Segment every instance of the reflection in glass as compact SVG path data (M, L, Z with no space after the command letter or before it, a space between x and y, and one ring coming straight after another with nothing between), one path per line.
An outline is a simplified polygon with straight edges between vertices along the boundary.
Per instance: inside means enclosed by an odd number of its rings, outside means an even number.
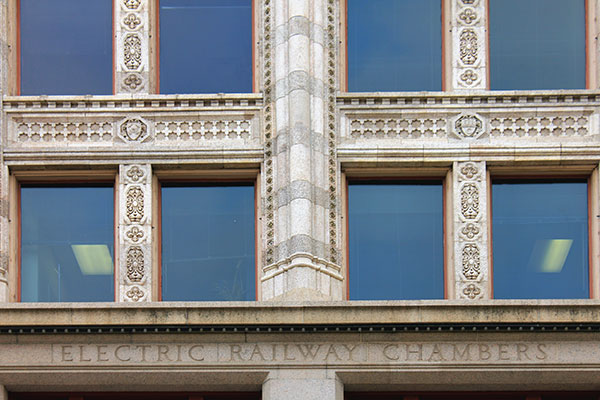
M545 89L581 89L586 87L586 71L585 0L489 0L490 28L490 84L492 90Z
M198 185L194 186L172 185L162 186L162 300L210 301L217 300L255 300L255 285L254 190L253 185Z
M441 0L348 0L347 19L348 75L348 90L352 92L369 91L441 91L441 35Z
M112 0L83 1L79 0L20 0L21 95L65 95L112 94L113 65L112 54Z
M160 93L252 93L252 0L160 0Z
M114 249L114 200L112 187L90 186L73 187L59 186L25 186L21 187L21 302L55 302L114 301L113 261Z
M493 236L493 276L494 298L505 299L589 298L588 247L588 195L586 182L575 182L496 182L493 186L492 196Z
M440 299L444 297L443 252L443 200L442 185L438 183L398 184L379 183L373 184L353 183L348 186L349 242L349 267L350 299L355 300L432 299Z

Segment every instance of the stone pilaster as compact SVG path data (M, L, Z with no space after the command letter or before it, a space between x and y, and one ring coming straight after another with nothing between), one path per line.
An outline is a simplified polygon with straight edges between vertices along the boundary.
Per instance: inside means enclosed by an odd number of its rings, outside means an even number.
M114 7L115 40L116 48L115 94L128 93L149 93L149 80L150 76L149 65L149 42L150 38L149 31L149 0L115 0Z
M338 230L338 176L335 155L335 107L337 40L336 24L337 16L337 2L333 0L263 0L264 25L263 29L264 53L265 129L266 149L263 181L265 204L265 251L263 272L261 279L262 299L327 300L342 300L343 279L339 265Z
M262 396L263 400L280 400L284 399L289 400L299 399L306 400L343 400L344 396L343 385L333 370L318 370L304 369L300 371L295 369L291 370L285 370L281 369L272 371L263 384Z
M453 162L454 242L454 273L456 298L473 300L489 298L488 225L488 212L486 162L470 162Z
M152 211L151 198L152 200L151 186L152 178L150 165L137 165L121 165L119 177L119 238L118 242L119 266L117 271L119 278L119 302L139 302L152 300L152 240L151 235Z
M1 101L8 92L9 45L8 47L9 26L8 9L8 0L0 0L0 24L3 28L0 31L0 302L8 302L8 296L9 225L8 212L9 214L9 193L8 168L4 165L3 150L7 134L7 125L3 108L3 102ZM0 400L2 397L2 392L0 389Z
M452 49L451 53L452 77L452 90L476 90L487 89L487 42L486 38L487 22L486 0L451 0Z

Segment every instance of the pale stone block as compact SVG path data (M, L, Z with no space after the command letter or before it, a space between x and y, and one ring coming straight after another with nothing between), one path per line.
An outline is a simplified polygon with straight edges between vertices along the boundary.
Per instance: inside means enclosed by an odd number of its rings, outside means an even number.
M310 40L307 36L301 35L295 35L290 37L288 41L289 71L302 71L309 72L310 68L310 62L309 58L310 54Z
M290 202L290 236L305 234L310 236L312 232L311 225L313 205L311 201L306 199L295 199Z
M311 152L309 148L304 145L298 144L290 147L289 164L289 177L290 181L302 180L311 181L311 177L310 158Z
M284 370L272 371L267 378L263 385L263 400L270 400L343 400L343 385L337 377L327 373L327 370L318 370L316 371L304 369L302 370Z
M276 211L275 237L275 245L279 244L286 241L290 236L290 230L289 223L290 219L289 212L289 205L284 205L286 206L279 207Z
M274 52L275 60L274 70L275 74L275 79L277 80L286 79L289 71L287 59L288 55L288 45L287 41L277 45Z
M320 241L325 243L327 239L328 235L327 231L328 227L327 223L328 219L328 215L327 211L323 206L319 205L313 205L313 216L314 222L313 226L312 235L315 240Z
M288 6L288 18L292 18L297 16L301 16L306 18L310 18L310 1L304 0L292 0L287 2Z
M324 101L321 97L311 96L311 128L313 132L323 135L326 126Z
M311 67L310 71L312 76L322 80L324 80L325 70L325 65L326 53L324 50L323 45L315 42L311 42L311 50L312 54L311 63Z

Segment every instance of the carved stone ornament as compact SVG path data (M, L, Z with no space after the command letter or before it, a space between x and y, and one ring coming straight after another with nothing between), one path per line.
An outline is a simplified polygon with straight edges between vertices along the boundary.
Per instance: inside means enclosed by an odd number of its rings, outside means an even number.
M134 74L128 74L123 81L123 85L128 88L132 90L136 90L143 82L141 78L138 75Z
M134 30L140 26L142 21L141 20L137 15L133 14L128 14L123 20L123 24L129 28L130 30Z
M472 300L474 299L481 294L481 289L472 283L468 285L463 289L463 294L467 297Z
M461 194L461 211L463 215L466 219L475 219L479 213L479 191L476 185L472 183L467 183L462 187Z
M466 65L473 65L477 61L478 45L477 40L478 40L476 32L472 29L464 29L460 35L460 58L462 62Z
M460 75L460 77L461 81L465 83L466 85L470 86L477 82L479 78L478 74L473 70L472 69L468 69Z
M141 0L124 0L124 3L127 8L130 9L134 10L139 8L141 4Z
M470 26L473 22L477 20L478 16L476 12L471 8L465 8L459 15L459 19L465 24Z
M128 170L126 174L129 179L131 179L131 181L136 182L140 181L140 179L144 177L144 172L141 168L136 165L134 165Z
M140 38L137 34L129 34L125 37L124 44L124 63L126 67L130 70L137 70L141 66L142 60L142 42Z
M135 118L125 120L121 125L120 130L120 136L129 141L141 141L148 136L148 128L147 124L143 120Z
M128 279L132 282L140 282L143 278L145 273L144 268L144 257L143 250L138 246L134 246L128 249L126 260L127 275Z
M140 300L140 299L144 297L144 292L137 286L133 286L130 290L126 292L127 297L131 299L132 301L136 302Z
M462 175L468 179L472 179L479 173L479 169L477 167L474 163L468 163L461 167L460 171Z
M144 215L144 194L142 190L138 187L132 187L127 190L126 210L128 219L134 223L140 223Z
M465 277L470 280L474 280L478 278L480 274L480 269L481 265L480 254L479 248L473 244L466 244L462 251L462 272Z
M136 226L134 226L126 232L126 236L133 242L136 243L140 241L144 236L144 232Z
M480 229L476 224L472 223L468 223L460 231L463 236L470 240L472 240L479 235L480 231Z
M458 135L462 137L469 138L475 138L479 136L483 133L483 124L480 118L474 115L464 115L455 120L455 130Z
M474 4L475 0L461 0L463 4L470 5Z

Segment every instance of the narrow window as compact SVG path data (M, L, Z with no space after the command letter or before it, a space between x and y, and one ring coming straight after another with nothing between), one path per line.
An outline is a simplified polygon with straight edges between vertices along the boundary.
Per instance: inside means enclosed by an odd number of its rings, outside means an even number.
M545 89L582 89L586 87L586 45L585 0L489 0L490 80L490 86L492 90Z
M252 0L159 0L160 26L159 52L160 56L160 93L252 93L253 64L252 47Z
M493 289L495 298L504 299L560 299L589 298L588 213L588 190L586 181L533 181L529 182L517 181L494 181L492 189L493 248Z
M114 301L114 275L113 271L114 245L114 195L112 186L56 186L22 185L20 193L21 221L21 246L20 297L22 302L69 302Z
M347 0L348 90L352 92L375 91L438 91L442 89L442 63L441 0Z
M349 259L349 299L356 300L431 299L440 299L444 297L443 207L443 186L440 182L399 183L375 182L371 183L351 182L348 187Z
M92 94L101 95L112 94L113 61L112 48L112 0L85 1L81 0L20 0L20 77L21 83L20 94L25 95L79 95Z
M162 205L161 211L162 215L162 299L168 301L179 301L255 300L255 238L254 187L250 184L200 184L196 185L182 184L164 184L161 189Z

